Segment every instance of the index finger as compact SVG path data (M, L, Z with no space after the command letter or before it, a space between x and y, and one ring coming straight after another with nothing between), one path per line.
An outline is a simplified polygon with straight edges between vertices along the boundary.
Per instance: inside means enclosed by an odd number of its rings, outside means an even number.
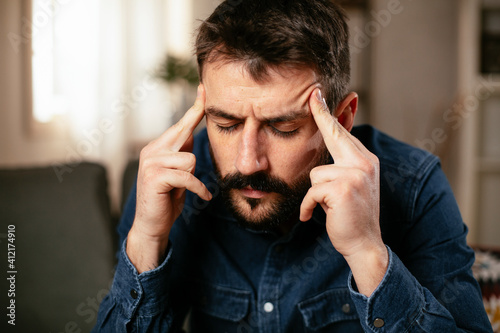
M159 139L160 142L169 146L172 151L179 151L192 134L194 130L203 118L205 113L204 109L205 107L205 92L203 84L199 84L197 92L197 97L194 104L179 121L163 134Z
M346 130L330 112L324 99L322 98L320 89L316 88L310 96L309 103L312 115L323 137L326 146L336 163L337 162L350 162L350 164L359 158L362 151L356 139Z

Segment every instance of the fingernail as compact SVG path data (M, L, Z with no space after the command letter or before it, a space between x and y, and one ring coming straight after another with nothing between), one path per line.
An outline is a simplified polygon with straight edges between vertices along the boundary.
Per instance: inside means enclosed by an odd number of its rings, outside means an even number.
M197 97L200 97L201 93L201 84L200 84L197 89Z
M328 106L327 105L326 100L322 95L322 93L320 89L317 89L316 93L316 97L319 102L323 105L323 108L325 111L328 110Z
M319 102L323 102L324 100L322 96L321 90L319 89L317 89L316 92L316 97Z

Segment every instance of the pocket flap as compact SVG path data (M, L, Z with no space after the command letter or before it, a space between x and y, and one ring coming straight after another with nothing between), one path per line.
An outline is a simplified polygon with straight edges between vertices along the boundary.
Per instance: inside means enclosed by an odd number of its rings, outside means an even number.
M333 323L348 320L355 320L359 318L350 295L349 290L345 288L335 289L326 291L318 295L303 301L298 304L299 311L301 312L306 327L314 330L322 328Z
M194 295L194 306L205 313L219 318L235 322L241 321L248 314L251 294L249 291L242 290L225 287L204 283L198 283Z

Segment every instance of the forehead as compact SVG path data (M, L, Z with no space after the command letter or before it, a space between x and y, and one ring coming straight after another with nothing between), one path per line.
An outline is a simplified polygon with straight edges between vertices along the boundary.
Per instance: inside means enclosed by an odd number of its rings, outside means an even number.
M269 69L268 74L263 81L255 81L248 72L244 63L240 62L215 62L204 65L203 82L206 92L206 106L231 112L240 116L253 112L257 116L269 117L281 115L281 113L308 108L308 100L312 90L319 85L315 71L308 69L295 69L284 67Z

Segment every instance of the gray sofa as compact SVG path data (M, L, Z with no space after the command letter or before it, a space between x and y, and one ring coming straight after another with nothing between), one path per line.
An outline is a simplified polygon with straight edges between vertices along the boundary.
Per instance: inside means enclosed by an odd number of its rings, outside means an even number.
M0 278L1 306L4 310L14 302L15 328L8 323L9 317L0 319L0 332L89 332L94 325L99 303L107 293L112 281L117 243L115 230L117 218L112 216L107 193L106 170L102 166L92 163L82 163L77 166L67 166L71 172L66 172L60 179L52 166L26 169L0 169L0 261L3 274L15 279ZM124 194L128 191L135 178L137 163L133 162L128 166L124 179ZM9 229L14 231L9 235Z

